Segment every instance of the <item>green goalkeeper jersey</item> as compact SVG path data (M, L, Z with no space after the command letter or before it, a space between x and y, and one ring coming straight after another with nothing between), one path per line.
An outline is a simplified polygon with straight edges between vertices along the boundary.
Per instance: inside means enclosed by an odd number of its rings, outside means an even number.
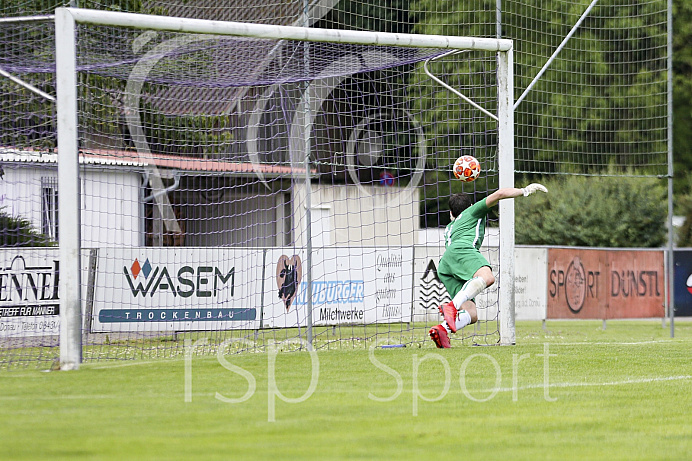
M465 210L454 220L447 225L444 234L446 248L452 247L457 249L462 248L474 248L479 251L484 238L486 222L486 217L489 210L486 204L486 199L482 199Z

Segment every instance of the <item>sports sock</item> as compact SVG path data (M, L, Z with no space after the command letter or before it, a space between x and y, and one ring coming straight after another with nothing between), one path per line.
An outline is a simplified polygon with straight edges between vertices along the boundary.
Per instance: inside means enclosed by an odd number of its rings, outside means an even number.
M448 334L452 333L446 321L444 321L440 324L444 327Z
M485 280L481 277L474 277L466 283L453 299L452 301L455 307L460 311L462 304L466 301L474 298L481 292L486 288L486 284Z
M462 310L458 312L458 317L456 321L456 328L458 332L460 330L471 323L471 318L469 313L465 310Z

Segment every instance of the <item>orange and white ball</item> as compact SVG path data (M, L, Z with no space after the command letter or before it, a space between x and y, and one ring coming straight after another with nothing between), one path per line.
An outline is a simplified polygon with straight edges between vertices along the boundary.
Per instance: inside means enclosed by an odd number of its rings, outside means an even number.
M480 162L474 157L470 155L465 155L458 158L455 162L453 168L453 173L456 178L464 182L471 182L479 177L481 170Z

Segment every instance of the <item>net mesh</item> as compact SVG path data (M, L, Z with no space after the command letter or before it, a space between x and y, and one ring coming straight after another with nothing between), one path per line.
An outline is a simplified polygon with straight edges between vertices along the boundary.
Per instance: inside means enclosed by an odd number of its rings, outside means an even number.
M436 307L447 297L434 269L443 249L439 219L447 219L445 210L422 211L425 202L463 187L450 179L450 166L459 155L460 140L449 142L445 127L430 114L429 98L451 106L466 129L464 148L488 166L482 178L465 189L483 196L496 182L495 124L481 122L474 108L444 96L448 92L424 75L422 61L436 59L430 65L441 78L464 86L477 101L495 111L495 55L475 52L443 57L441 50L243 39L80 25L78 29L78 124L81 162L84 329L84 360L142 357L169 357L185 353L185 339L206 339L199 350L214 351L231 343L239 350L260 350L273 341L305 341L307 326L312 326L315 348L367 346L374 343L422 344L430 326L441 321ZM497 291L489 291L479 303L482 322L458 335L458 341L493 344L499 341ZM56 329L28 339L25 330L31 322L25 317L20 333L5 335L8 363L24 363L13 355L26 352L28 346L57 346ZM32 176L37 157L45 166L45 176L55 175L56 153L29 145L5 149L5 161L27 162L26 174ZM40 275L36 265L6 261L11 296ZM484 250L497 267L497 246ZM50 68L51 61L35 60L35 68ZM55 260L55 249L48 249L45 258ZM313 280L308 291L308 266ZM470 75L458 78L459 68ZM46 305L36 298L34 307Z
M199 350L215 351L227 339L239 350L261 349L267 342L305 337L308 228L312 245L315 344L319 347L365 346L379 340L396 344L421 344L429 327L439 322L437 306L448 298L435 272L443 249L441 229L449 220L445 197L462 190L480 199L497 188L496 127L493 121L433 81L423 71L422 62L428 59L431 72L493 113L497 110L495 56L471 52L441 57L440 51L228 38L79 25L79 120L81 159L84 328L84 359L174 356L184 352L184 339L209 339ZM660 176L667 173L666 1L605 0L596 4L518 106L515 115L515 167L518 175L561 174ZM57 283L57 249L51 247L59 235L55 105L40 92L55 96L54 28L51 21L0 22L0 167L0 206L9 223L2 229L0 358L3 367L44 365L57 359L58 325L53 290ZM496 1L314 1L261 2L196 0L173 2L79 2L80 7L198 18L342 29L514 38L515 99L519 99L588 8L590 1L503 1L499 17ZM495 344L498 340L497 283L480 296L481 321L455 336L468 343ZM459 154L474 154L483 164L482 178L467 186L451 179L449 169ZM0 18L50 14L68 2L0 2ZM492 224L483 250L498 275L499 249ZM221 320L160 319L160 314L184 316L221 315ZM305 152L309 150L310 207L305 192ZM123 309L158 319L123 319ZM355 322L364 299L372 306ZM20 285L25 299L16 302Z

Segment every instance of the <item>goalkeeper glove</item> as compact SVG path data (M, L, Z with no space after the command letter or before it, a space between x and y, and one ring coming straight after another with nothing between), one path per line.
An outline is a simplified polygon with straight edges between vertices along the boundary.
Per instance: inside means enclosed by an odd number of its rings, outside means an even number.
M521 189L524 196L528 196L536 192L537 191L541 191L547 193L548 191L546 187L540 184L536 183L533 183Z

